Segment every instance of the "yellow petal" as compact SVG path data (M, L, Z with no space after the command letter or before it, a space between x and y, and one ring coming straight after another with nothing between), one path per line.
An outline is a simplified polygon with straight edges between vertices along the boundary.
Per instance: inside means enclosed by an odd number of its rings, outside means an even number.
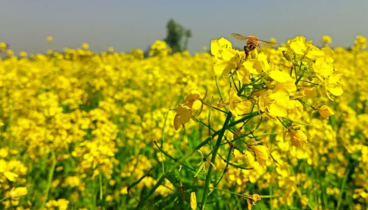
M340 80L341 74L342 73L338 73L336 72L334 73L329 77L328 82L331 84L336 83Z
M221 55L222 55L222 59L225 61L229 61L233 59L234 57L238 57L239 55L235 50L231 49L224 49Z
M269 113L274 116L285 117L287 116L287 109L284 105L276 104L271 104L270 106Z
M340 84L337 84L333 85L329 85L328 90L332 95L337 96L341 96L343 93L343 89L341 85Z
M259 53L259 54L257 58L259 60L259 64L260 62L262 66L262 70L266 72L270 69L270 66L267 60L267 59L266 55L263 52Z
M299 36L295 37L292 41L291 39L290 45L289 45L292 50L297 54L302 55L304 55L305 49L306 51L305 41L305 37L303 36Z
M197 90L192 90L190 95L187 96L186 101L194 101L200 98L200 92Z
M315 72L321 76L326 78L327 77L331 75L333 71L333 66L329 63L327 63L325 58L318 58L313 65L313 68Z
M288 82L294 81L293 80L288 73L282 71L274 70L276 71L271 71L269 72L269 76L274 80L281 83Z
M262 70L262 66L260 62L258 60L254 59L248 59L241 65L243 65L245 69L249 71L249 73L254 74L259 74Z
M190 198L190 205L192 210L196 210L197 208L197 203L196 196L195 192L192 192Z
M26 187L19 187L15 188L12 188L10 192L10 197L14 199L21 197L26 195L27 193L28 192Z
M290 130L289 133L291 137L291 142L294 146L298 147L302 147L307 141L307 137L305 133L303 131L299 130Z
M212 40L211 43L211 54L215 56L216 55L221 53L221 49L222 49L218 41L219 40Z
M334 113L332 109L326 105L323 105L319 110L320 115L325 118L327 118L332 115L334 115Z
M278 102L285 104L285 106L286 106L289 100L289 94L287 90L285 89L277 89L279 90L275 90L270 96L270 98Z
M313 98L317 96L317 89L314 87L310 88L303 88L301 91L301 92L303 96L303 97L308 98Z
M231 70L235 68L235 65L229 62L225 61L218 61L214 66L215 75L219 77L220 76L225 76L229 74Z
M202 106L202 102L199 100L195 100L192 106L192 109L195 110L199 110Z
M14 182L16 177L17 179L18 175L17 174L9 171L5 171L4 174L5 176L8 180L13 182L13 180Z
M182 117L180 118L182 123L183 124L187 123L187 121L188 123L191 117L192 113L190 109L184 109L186 110L182 112L180 116Z
M320 49L313 45L310 45L308 49L308 51L306 57L311 60L316 60L318 58L324 57L324 52L320 50Z
M181 122L180 115L176 114L178 115L175 115L174 122L174 126L175 130L178 130L182 124Z
M275 90L281 89L285 89L288 93L290 95L295 95L295 94L297 90L297 88L294 82L292 81L293 82L277 83L277 85L276 83Z
M220 46L224 48L228 48L231 49L232 47L232 45L230 41L223 37L219 39L218 42Z
M250 74L248 70L243 67L245 66L241 66L236 72L237 72L238 77L242 84L247 84L251 82L250 77L249 79Z
M266 147L262 145L256 145L258 146L254 146L254 151L256 155L256 158L260 165L266 165L267 160L269 159L269 155L267 147Z
M236 106L235 110L238 115L243 115L249 113L251 111L252 103L249 101L243 101L239 103Z

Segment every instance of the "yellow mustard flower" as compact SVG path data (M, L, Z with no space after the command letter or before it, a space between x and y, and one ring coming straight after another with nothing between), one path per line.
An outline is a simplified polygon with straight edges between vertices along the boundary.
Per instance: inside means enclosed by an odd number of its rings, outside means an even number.
M26 187L15 187L17 188L12 188L9 194L10 198L15 199L22 197L28 194L26 193L28 192Z
M192 115L192 111L191 111L190 107L182 105L179 105L177 109L175 110L177 114L175 115L174 124L175 130L178 130L180 127L185 125L190 119Z
M50 36L50 35L46 37L46 40L49 42L53 42L53 36Z
M229 105L229 109L234 116L238 116L246 114L250 112L252 107L252 103L248 100L241 99L237 94L236 91L232 91L232 93L230 97Z
M270 155L268 150L267 147L266 147L262 145L254 145L256 146L252 146L253 151L254 150L256 157L256 158L260 165L261 165L265 166L267 162L270 158Z
M329 107L326 105L324 105L320 107L318 111L319 111L320 115L325 118L327 118L332 115L334 115L334 111Z
M332 39L331 36L325 35L322 37L322 42L326 44L328 44L332 43Z
M192 210L196 210L197 208L197 203L196 196L195 192L191 192L190 201L190 205Z
M296 146L297 147L302 147L307 141L307 137L305 133L303 131L299 130L290 129L288 132L291 138L291 141L292 145Z

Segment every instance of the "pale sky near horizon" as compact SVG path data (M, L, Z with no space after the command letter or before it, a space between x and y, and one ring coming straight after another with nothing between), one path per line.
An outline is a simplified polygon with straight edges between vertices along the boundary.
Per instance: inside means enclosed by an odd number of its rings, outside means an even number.
M51 34L54 38L54 49L60 51L65 47L74 48L80 47L83 42L89 42L91 50L98 52L104 51L111 46L117 51L129 51L133 48L140 48L144 50L156 40L166 38L166 23L171 18L192 31L192 37L189 41L188 47L191 52L201 51L203 45L209 47L211 40L226 37L239 48L243 43L236 42L231 38L230 33L235 32L245 35L256 34L259 38L267 40L271 37L275 37L279 44L297 35L304 35L309 40L313 40L315 44L319 46L322 35L331 35L333 40L332 47L340 46L347 47L352 45L357 34L368 37L368 0L345 1L339 0L312 0L306 1L280 0L276 1L266 0L255 1L237 0L228 1L212 0L201 1L187 0L183 1L167 0L104 0L66 0L62 1L44 0L29 1L25 0L0 0L0 42L9 43L11 48L17 53L21 51L32 53L44 53L49 48L45 37Z

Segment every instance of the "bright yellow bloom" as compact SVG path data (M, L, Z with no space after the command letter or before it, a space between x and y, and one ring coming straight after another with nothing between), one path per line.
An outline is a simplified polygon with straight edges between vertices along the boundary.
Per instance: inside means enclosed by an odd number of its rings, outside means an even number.
M192 115L192 111L191 111L190 107L183 105L179 105L177 109L175 110L177 114L175 115L174 124L175 130L178 130L182 125L184 126L190 119Z
M357 36L356 37L355 44L358 48L363 49L365 49L367 46L367 41L366 37L359 35Z
M247 84L251 82L250 77L250 73L248 69L247 69L243 66L241 66L236 72L238 76L239 80L240 80L242 85L245 84Z
M325 34L322 38L322 42L326 44L330 44L332 42L332 38L330 36L326 35Z
M339 81L341 76L341 73L335 72L326 80L326 88L332 95L337 96L341 96L343 94L343 90L342 86Z
M289 100L290 100L288 91L285 89L279 89L272 91L267 91L267 93L265 97L262 98L266 98L264 104L267 108L268 111L270 115L274 116L285 117L287 116L287 112ZM269 94L268 97L267 99L267 94Z
M2 159L0 159L0 175L2 172L4 176L10 181L14 182L18 176L19 175L9 170L11 166L4 160Z
M88 43L84 43L83 42L82 47L84 50L88 50L89 48L89 44Z
M6 54L9 58L10 57L14 56L14 52L11 50L6 50Z
M215 75L218 76L226 76L234 69L235 69L240 60L239 54L234 50L232 49L223 49L221 54L214 66Z
M260 52L262 53L259 53L256 60L259 62L255 62L254 66L255 70L256 68L258 73L259 72L263 70L264 72L268 72L270 68L270 66L266 56L264 52Z
M215 75L218 76L224 76L228 75L231 71L232 70L236 68L239 63L240 59L239 53L236 50L232 49L232 45L229 41L224 38L222 38L218 40L212 40L211 43L211 54L215 56L216 60L216 62L214 66Z
M266 165L266 164L270 157L267 147L266 147L262 145L255 145L257 146L252 146L252 147L255 153L256 157L256 158L260 165Z
M306 53L307 49L305 42L305 37L303 36L298 36L296 37L292 40L291 40L289 45L292 50L297 54L300 55L304 55Z
M46 39L48 42L53 42L53 36L47 36Z
M226 39L222 37L218 40L212 40L211 43L211 54L215 56L218 56L222 54L224 49L232 49L232 45L231 42Z
M303 107L302 103L300 101L296 100L290 100L288 104L288 118L293 119L291 120L295 119L296 120L301 118L302 117Z
M188 103L184 104L187 106L193 109L193 110L197 110L201 109L201 108L203 105L201 100L201 96L199 91L197 90L192 90L190 95L187 96L186 100Z
M237 116L246 114L250 112L251 110L252 104L251 102L247 100L243 100L237 95L236 91L233 91L230 97L229 105L229 109L234 116Z
M269 76L274 80L281 83L289 82L293 82L294 81L287 72L280 71L276 70L269 72Z
M261 91L261 93L258 100L258 106L260 111L264 112L266 111L271 114L277 116L286 116L287 114L287 105L282 103L289 98L286 90L282 90L277 94L272 97L270 96L273 94L272 90L268 90L266 91ZM280 103L277 103L276 99L278 95L283 96L279 99L281 99ZM270 107L272 106L273 108Z
M326 59L324 58L317 58L314 64L313 65L313 70L319 75L324 78L326 78L332 74L333 72L333 67L331 63L326 62Z
M323 105L319 110L320 115L325 118L327 118L332 115L334 115L334 111L329 107L327 105Z
M248 59L241 65L251 74L258 74L262 72L262 64L256 59Z
M246 198L248 206L248 210L252 210L252 207L254 204L255 206L257 202L261 200L261 196L257 194L254 194L250 196L251 197Z
M22 51L22 52L19 53L19 56L22 57L27 57L27 53Z
M291 137L291 141L292 145L296 146L297 147L301 147L307 142L307 138L306 134L302 131L300 130L296 130L290 129L288 132Z
M196 210L197 208L197 203L196 196L195 192L192 192L190 198L190 205L192 210Z
M9 196L13 199L19 198L25 196L27 193L28 192L26 187L19 187L15 188L12 188L9 194Z
M284 50L290 51L296 54L297 55L308 58L308 59L315 60L316 58L323 57L324 55L323 51L313 45L312 46L312 41L306 41L304 36L297 36L293 39L288 41L286 46L279 49Z
M305 87L307 88L302 88L301 87L300 92L304 98L313 98L317 97L317 91L316 87L310 87L312 88Z
M0 50L5 49L7 48L7 44L3 42L1 42L0 45Z

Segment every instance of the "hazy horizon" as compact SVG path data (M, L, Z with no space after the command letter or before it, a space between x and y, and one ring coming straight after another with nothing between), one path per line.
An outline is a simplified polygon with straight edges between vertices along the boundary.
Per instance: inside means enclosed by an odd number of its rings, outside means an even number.
M232 41L236 47L241 47L242 43L236 42L231 38L230 33L234 32L246 35L254 34L266 40L274 36L280 44L297 35L304 35L309 40L313 40L316 45L320 45L322 35L332 35L332 47L340 46L347 47L352 45L357 35L368 36L368 28L365 22L368 18L368 1L361 0L352 2L327 0L323 1L311 1L305 2L286 0L275 2L268 0L253 2L237 1L225 2L216 0L198 2L192 0L177 2L167 0L147 1L120 1L114 0L106 1L86 0L72 1L68 0L61 2L40 0L36 1L18 0L20 1L2 1L0 16L0 42L7 42L17 55L21 51L32 53L44 53L49 48L45 37L49 35L54 37L54 49L61 52L64 47L77 48L84 42L89 43L91 50L98 52L105 51L110 47L114 47L115 51L129 51L133 48L147 49L156 40L166 38L166 25L169 19L173 19L187 29L191 30L192 34L188 46L190 52L200 52L203 46L209 47L211 40L225 37Z

